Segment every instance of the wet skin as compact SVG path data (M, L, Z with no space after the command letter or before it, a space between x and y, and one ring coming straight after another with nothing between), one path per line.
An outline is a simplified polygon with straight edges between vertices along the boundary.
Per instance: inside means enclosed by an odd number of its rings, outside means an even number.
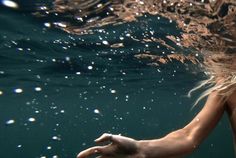
M236 142L235 135L236 137L236 91L226 100L216 91L209 95L204 107L202 109L195 117L191 122L181 129L174 131L170 133L164 137L159 139L147 140L134 140L134 139L117 135L104 134L94 142L101 143L107 142L109 145L102 146L98 146L92 147L83 151L78 154L78 158L85 158L94 155L99 155L99 158L158 158L175 158L182 157L194 151L209 134L214 128L222 117L224 112L227 111L230 121L232 128L235 141Z
M235 156L236 158L236 92L234 92L230 97L227 102L226 107L229 118L231 124L233 136L234 142Z

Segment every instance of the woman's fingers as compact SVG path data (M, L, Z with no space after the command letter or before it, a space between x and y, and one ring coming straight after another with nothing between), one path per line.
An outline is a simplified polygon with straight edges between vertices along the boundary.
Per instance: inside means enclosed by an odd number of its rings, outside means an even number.
M104 134L95 140L95 142L100 143L109 141L113 141L112 140L113 135L112 134L104 133Z
M97 146L89 148L83 151L78 154L77 158L85 158L96 155L97 153L99 156L99 158L112 158L116 157L117 154L122 154L120 153L127 154L131 154L137 152L137 148L136 141L133 139L119 135L115 135L104 133L106 134L104 134L95 140L95 142L99 143L103 143L110 142L108 145L102 146Z
M105 147L98 146L94 146L96 147L92 147L85 150L81 152L77 155L77 158L85 158L95 154L102 154L103 148Z
M123 144L129 142L129 143L135 140L133 139L119 135L114 135L106 133L105 133L94 141L97 143L112 142L116 144Z

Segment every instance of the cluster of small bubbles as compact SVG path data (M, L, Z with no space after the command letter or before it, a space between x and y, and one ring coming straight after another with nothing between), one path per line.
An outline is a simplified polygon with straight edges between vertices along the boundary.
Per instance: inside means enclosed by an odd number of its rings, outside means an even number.
M46 6L40 6L39 9L42 10L48 10L48 7Z
M14 92L18 94L23 93L23 89L21 88L16 88L15 90L14 88ZM37 92L43 91L42 90L42 88L40 87L36 87L33 89ZM0 95L4 94L3 93L0 89ZM39 78L40 78L40 77L39 76Z
M126 95L125 98L126 103L129 99L129 95Z
M116 115L112 116L117 120L123 120L123 117L120 117Z
M10 125L15 123L15 120L13 119L9 119L11 120L6 121L5 125L6 123L6 125Z

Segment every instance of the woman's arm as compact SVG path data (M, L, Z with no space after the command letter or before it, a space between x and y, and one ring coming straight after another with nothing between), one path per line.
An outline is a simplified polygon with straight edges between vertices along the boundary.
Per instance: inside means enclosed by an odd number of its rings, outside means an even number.
M191 122L183 128L179 130L173 132L160 139L148 140L143 140L137 141L133 139L121 136L105 134L95 141L99 143L102 142L110 142L110 144L103 146L98 146L90 148L81 152L78 156L78 158L85 158L92 155L98 154L102 157L99 158L116 158L121 156L128 158L163 158L180 157L185 155L193 151L204 139L216 125L222 116L224 112L225 106L224 107L225 102L224 98L217 94L217 92L212 92L209 96L205 105L203 108Z
M162 157L160 158L169 157L173 157L182 156L192 152L207 136L210 132L216 125L222 116L224 112L225 106L225 99L221 96L217 95L217 92L212 92L209 96L205 105L203 108L191 122L183 128L179 130L175 131L160 139L155 140L139 141L140 147L145 156L149 158L156 157L154 158Z

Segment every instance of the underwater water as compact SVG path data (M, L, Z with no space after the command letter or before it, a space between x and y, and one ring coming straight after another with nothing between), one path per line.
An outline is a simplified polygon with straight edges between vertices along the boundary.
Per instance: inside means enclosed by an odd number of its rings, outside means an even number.
M175 24L162 17L147 15L140 17L138 21L112 26L110 25L94 29L94 33L86 35L75 35L67 33L54 27L50 27L51 17L37 18L31 13L35 6L29 2L20 1L23 9L18 10L0 7L0 127L0 158L73 158L80 151L94 144L93 140L104 132L123 135L138 139L145 139L158 138L173 130L183 127L201 109L202 101L196 109L190 110L200 92L195 93L190 99L185 96L191 88L204 78L204 74L198 71L192 63L184 64L177 62L173 62L167 65L162 65L158 67L149 65L147 61L135 58L135 55L148 51L164 53L168 49L154 42L139 42L132 37L139 39L145 36L154 36L162 39L167 35L178 35L180 31L176 28ZM207 158L211 157L218 158L232 158L234 154L231 131L226 115L211 134L195 152L187 157L192 158ZM124 47L110 47L110 44L123 43Z

